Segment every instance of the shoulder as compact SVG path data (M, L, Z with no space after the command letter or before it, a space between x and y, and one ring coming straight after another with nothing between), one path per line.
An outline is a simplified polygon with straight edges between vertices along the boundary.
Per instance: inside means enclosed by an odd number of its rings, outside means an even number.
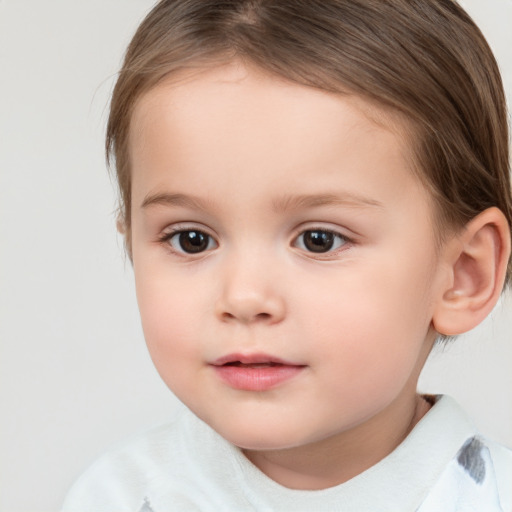
M512 512L512 449L511 449L484 437L484 442L489 450L491 459L493 464L502 507L505 512Z
M429 488L427 495L420 508L421 512L430 512L440 510L450 511L475 510L483 510L497 512L512 512L512 450L488 438L476 429L472 421L454 400L447 396L437 397L436 402L426 420L422 431L433 443L431 447L434 452L438 446L444 447L437 454L439 460L443 460L443 464L439 466L436 479ZM458 436L449 443L444 443L445 439L455 434Z
M153 428L114 448L98 459L76 482L70 490L63 505L62 512L157 512L173 510L181 512L247 510L247 502L238 473L237 462L241 456L236 449L187 409L183 408L171 422Z
M155 427L116 446L100 457L82 474L69 491L62 508L62 512L111 512L115 510L119 512L139 512L139 510L150 510L147 504L147 495L150 490L154 493L164 485L168 488L171 481L186 480L187 476L183 463L184 455L183 432L185 425L184 411L178 414L171 422Z

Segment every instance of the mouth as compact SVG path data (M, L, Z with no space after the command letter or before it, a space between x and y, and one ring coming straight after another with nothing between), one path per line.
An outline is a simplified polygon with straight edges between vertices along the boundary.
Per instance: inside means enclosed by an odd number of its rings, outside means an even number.
M229 354L219 358L212 363L215 366L255 366L253 367L262 366L306 366L304 365L289 361L270 355L262 353L248 354L241 354L237 353L235 354Z
M240 354L230 354L214 361L211 365L217 375L224 383L233 388L238 390L253 391L266 391L274 388L299 375L306 367L307 365L299 364L264 354L252 354L248 355Z
M226 364L222 366L246 367L247 368L266 368L280 366L284 366L283 364L279 363L270 362L254 363L246 364L239 361L235 361L227 363Z

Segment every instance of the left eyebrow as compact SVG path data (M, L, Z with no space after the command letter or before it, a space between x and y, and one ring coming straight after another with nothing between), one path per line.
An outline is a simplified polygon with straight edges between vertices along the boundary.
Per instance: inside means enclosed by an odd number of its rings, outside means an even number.
M196 209L204 211L208 210L212 206L209 202L197 197L183 194L181 193L157 193L153 194L148 194L144 199L141 205L142 210L152 206L157 205L161 205L175 207L183 207L192 209Z
M293 196L289 195L274 200L272 203L273 210L277 213L281 213L292 210L304 209L325 206L340 206L358 208L384 208L383 204L371 198L361 195L349 192L345 192L338 194L322 194L300 195Z

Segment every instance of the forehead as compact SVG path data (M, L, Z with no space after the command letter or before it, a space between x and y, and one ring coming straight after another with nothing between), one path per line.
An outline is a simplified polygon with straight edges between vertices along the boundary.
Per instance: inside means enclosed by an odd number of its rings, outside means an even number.
M283 77L271 74L254 66L234 60L226 63L206 65L173 73L138 99L132 113L130 127L130 142L143 130L147 130L159 115L168 115L171 110L174 122L185 128L201 114L214 120L219 111L230 117L231 125L241 126L252 115L251 120L259 120L263 124L269 113L278 113L282 121L307 121L311 126L316 121L323 123L330 118L332 120L340 111L339 99L345 98L344 115L351 111L353 122L369 131L380 128L401 139L403 150L407 152L412 131L412 123L398 111L368 98L363 98L340 85L340 93L331 93L321 89L295 83ZM195 125L194 130L201 128ZM245 107L242 111L241 104Z
M180 186L187 182L192 186L217 186L223 182L228 191L236 182L238 194L258 192L257 182L267 179L290 190L306 184L323 192L332 185L333 175L344 177L351 193L358 193L362 188L379 189L382 179L382 160L386 159L386 168L393 169L401 190L418 184L412 176L412 160L406 125L399 116L353 94L335 94L293 83L237 63L185 72L170 77L141 98L134 109L130 135L130 157L133 173L133 197L141 201L144 195L161 186ZM364 182L353 178L367 177Z

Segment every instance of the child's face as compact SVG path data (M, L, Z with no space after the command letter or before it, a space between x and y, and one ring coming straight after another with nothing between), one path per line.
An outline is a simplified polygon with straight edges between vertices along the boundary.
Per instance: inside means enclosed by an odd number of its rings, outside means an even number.
M390 430L412 418L417 377L434 340L431 321L442 279L427 193L411 171L407 145L398 130L384 129L363 113L364 101L350 96L337 96L270 78L254 70L232 66L202 72L177 83L166 82L146 94L138 104L133 117L130 145L133 172L132 251L138 298L146 340L155 365L166 383L196 414L234 444L250 449L295 447L342 436L349 431L386 420Z

